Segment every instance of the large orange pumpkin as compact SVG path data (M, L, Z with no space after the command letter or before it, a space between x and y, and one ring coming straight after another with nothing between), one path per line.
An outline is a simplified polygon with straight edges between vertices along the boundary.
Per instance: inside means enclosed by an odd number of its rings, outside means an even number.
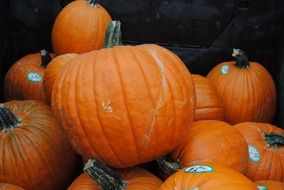
M69 62L59 75L54 86L52 96L52 107L54 114L70 134L71 142L79 154L86 158L96 158L111 166L120 168L132 166L152 160L173 150L181 141L185 131L192 121L195 104L195 94L192 79L189 71L179 57L170 51L160 46L151 44L145 44L137 46L118 46L85 53L77 56Z
M149 172L141 168L133 168L125 169L119 172L117 172L96 160L90 160L86 165L85 169L85 173L81 174L70 186L67 190L99 190L103 189L122 190L157 190L161 186L162 182L161 180Z
M227 190L257 190L256 185L246 177L240 173L230 168L221 165L211 164L200 164L184 168L180 170L168 178L162 185L158 190L214 190L218 189Z
M244 138L239 131L235 129L231 126L223 121L211 120L205 120L201 121L195 121L191 127L187 130L186 135L184 142L179 145L171 154L171 160L178 162L166 163L167 159L162 160L158 160L161 167L166 171L170 173L178 169L173 169L173 167L177 167L181 168L186 167L204 162L211 163L215 163L222 164L228 167L230 167L240 172L245 173L247 168L248 156L248 146Z
M40 100L46 103L46 100L42 83L43 79L44 71L47 65L51 60L52 55L49 55L44 49L39 53L31 54L27 55L20 59L15 63L11 66L6 75L4 81L4 97L6 101L13 100Z
M284 181L284 130L270 124L258 123L250 122L246 122L235 125L235 128L240 131L245 138L249 146L249 160L248 169L246 174L250 179L255 180L273 180Z
M247 57L242 50L234 50L233 56L236 56L236 61L230 61L219 64L209 72L208 77L211 82L216 86L218 96L220 97L223 103L225 111L225 121L234 124L247 121L264 122L271 122L274 116L276 105L276 90L274 82L272 78L265 68L260 64L256 62L249 62Z
M30 101L11 101L0 105L0 150L1 154L0 171L0 181L3 183L11 183L30 190L60 190L64 188L70 180L70 176L75 164L75 155L61 127L55 119L52 114L49 107L39 101L28 100Z
M24 189L18 186L12 185L13 184L0 183L0 189L3 190L24 190Z
M46 100L49 105L51 101L52 88L54 84L56 78L58 74L65 64L77 55L78 54L74 54L71 53L62 55L56 57L52 60L50 62L47 66L44 72L43 84Z
M222 103L217 94L215 87L211 81L201 75L193 74L192 76L194 83L196 95L196 106L194 119L195 121L202 120L223 120L224 118L224 111Z
M98 4L96 0L76 0L63 8L57 17L54 24L52 31L52 45L55 53L58 55L69 53L80 53L87 52L92 50L99 49L103 47L104 39L106 31L108 25L111 20L111 17L108 13L102 6Z
M257 184L258 190L284 190L284 182L275 181L271 180L265 180L263 181L256 181L255 183Z

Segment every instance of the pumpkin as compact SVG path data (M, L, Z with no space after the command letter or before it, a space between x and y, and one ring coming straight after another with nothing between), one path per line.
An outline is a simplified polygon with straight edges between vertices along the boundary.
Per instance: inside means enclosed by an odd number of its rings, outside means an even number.
M199 164L184 168L172 175L164 182L158 190L199 190L199 189L206 190L220 189L229 190L258 190L255 184L242 174L230 168L226 167L222 165L213 164L209 164L203 163L205 164Z
M111 17L105 9L101 5L97 3L97 0L77 0L70 3L62 9L56 19L52 29L52 45L55 53L58 55L69 53L82 53L97 49L99 49L103 47L104 40L107 26L111 20Z
M218 96L214 85L207 78L200 75L194 74L192 76L194 83L196 95L196 104L194 120L196 121L201 120L223 120L224 118L224 111L222 103Z
M56 190L63 189L64 185L69 182L71 173L75 164L75 155L61 127L55 119L52 114L49 107L40 101L30 100L24 101L10 101L0 105L0 150L1 154L0 171L0 181L3 183L11 183L30 190Z
M56 57L52 60L50 62L47 66L44 72L43 84L46 100L49 105L51 101L52 86L53 87L56 77L65 64L77 55L78 54L74 54L70 53L71 54L67 54L61 55Z
M265 68L260 64L256 62L249 62L247 57L242 50L234 50L233 55L237 59L234 61L230 61L221 63L214 67L209 73L207 77L216 87L217 93L223 103L225 116L225 121L232 124L249 121L260 122L271 122L274 116L276 107L276 88L273 79Z
M79 190L83 189L88 190L99 190L103 189L122 190L157 190L163 182L160 179L153 175L149 172L141 168L131 168L125 169L119 172L115 171L104 164L94 159L89 161L86 165L84 169L85 173L81 174L70 186L67 190Z
M24 189L18 186L10 184L2 183L0 183L0 189L3 190L24 190Z
M31 54L25 56L12 65L8 71L4 79L4 98L6 101L13 100L40 100L46 102L45 96L42 83L45 68L51 60L52 54L50 55L47 51L43 50L39 53Z
M271 180L284 181L284 130L270 124L250 122L246 122L235 125L234 127L241 132L249 146L249 160L248 169L246 174L250 179L254 180Z
M195 104L195 96L193 84L190 73L179 57L170 51L160 46L152 44L145 44L136 46L117 46L110 48L105 48L78 55L67 64L57 77L52 93L52 111L68 132L73 146L77 152L85 158L96 158L113 167L120 168L129 167L150 161L173 150L181 141L185 131L192 121ZM119 31L120 24L113 24L116 29L109 31ZM115 37L121 36L116 33L109 35Z
M171 153L170 158L158 159L159 166L163 169L166 173L171 174L179 169L204 162L210 163L214 163L223 164L228 167L230 167L240 172L245 173L247 168L248 156L248 146L244 138L239 131L235 129L230 125L222 121L212 120L205 120L201 121L195 121L191 127L187 130L185 140Z
M258 190L284 190L284 182L275 181L271 180L264 180L262 181L257 181L255 182L257 185Z

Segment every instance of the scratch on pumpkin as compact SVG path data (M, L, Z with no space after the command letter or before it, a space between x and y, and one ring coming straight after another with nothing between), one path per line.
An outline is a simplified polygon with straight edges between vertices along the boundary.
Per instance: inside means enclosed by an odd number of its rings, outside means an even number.
M101 105L103 109L104 110L109 113L113 112L112 105L111 106L111 101L109 100L105 101L104 100L101 104Z

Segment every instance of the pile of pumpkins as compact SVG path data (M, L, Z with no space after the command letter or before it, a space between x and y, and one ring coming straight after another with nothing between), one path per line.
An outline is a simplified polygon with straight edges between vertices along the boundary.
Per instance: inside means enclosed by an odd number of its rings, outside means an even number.
M4 93L6 102L0 105L0 188L10 190L22 189L33 190L77 190L81 189L124 190L196 190L200 189L284 190L284 130L271 124L276 108L276 89L272 77L261 64L249 61L243 50L233 49L232 61L217 64L206 77L191 73L179 57L165 48L155 44L144 44L135 46L121 45L121 22L112 20L107 11L94 0L78 0L69 4L59 14L52 29L52 44L55 54L45 51L25 56L12 65L4 80ZM80 155L84 164L81 175L74 179L72 173L76 164L76 155ZM142 165L154 161L157 167L151 170L143 169Z

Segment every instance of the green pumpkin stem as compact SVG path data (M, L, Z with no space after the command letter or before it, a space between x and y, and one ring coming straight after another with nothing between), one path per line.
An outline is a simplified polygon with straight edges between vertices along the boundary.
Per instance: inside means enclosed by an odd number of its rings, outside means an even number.
M109 167L101 162L95 159L90 159L86 164L84 167L84 172L88 174L90 176L99 184L101 189L104 190L121 190L125 189L126 183L116 174L114 170Z
M51 58L48 52L44 49L40 51L41 59L41 67L46 68L46 67L52 59Z
M284 144L284 134L272 133L268 134L265 134L265 139L266 143L270 146L268 147L276 147L283 146Z
M236 64L234 65L240 68L248 68L250 64L248 60L248 58L244 52L243 50L239 49L233 49L233 53L232 56L235 57Z
M104 48L110 48L116 46L122 45L121 36L121 22L116 20L112 21L111 21L108 26L105 37L104 46Z
M98 2L98 0L87 0L90 5L92 6L96 6L96 5Z
M156 160L157 164L158 163L159 168L161 168L166 174L170 175L176 172L180 169L181 169L180 166L179 161L174 161L168 156L164 156L162 157L161 157L157 159Z
M4 106L4 104L0 104L0 128L1 132L7 132L12 130L18 127L20 123L19 117L18 119L9 109Z

